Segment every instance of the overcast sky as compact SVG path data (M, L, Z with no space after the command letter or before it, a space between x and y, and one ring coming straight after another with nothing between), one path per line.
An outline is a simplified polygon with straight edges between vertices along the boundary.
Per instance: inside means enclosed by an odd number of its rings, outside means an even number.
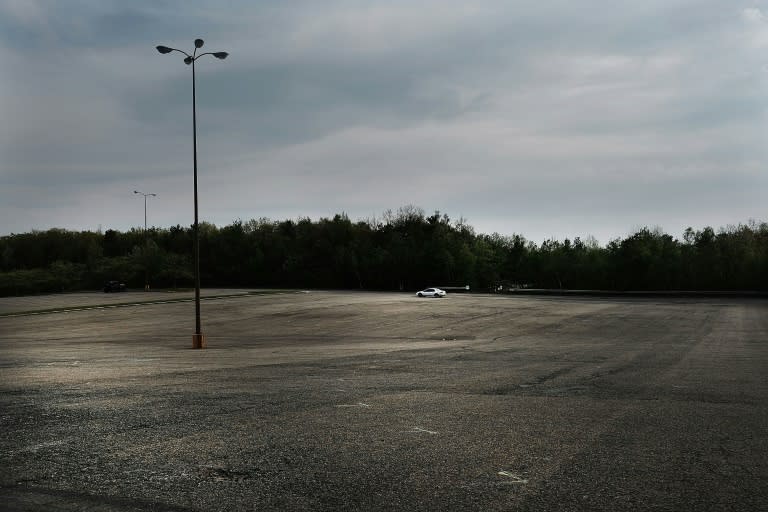
M355 221L409 204L463 218L480 233L522 234L532 240L593 235L603 244L644 226L659 227L679 238L687 225L697 228L768 219L768 1L712 0L391 1L218 1L0 0L0 235L54 227L81 230L129 229L143 225L143 200L134 190L156 193L148 202L149 225L164 227L193 223L191 71L179 53L160 55L154 47L161 44L191 51L195 37L205 39L205 51L229 51L228 60L204 57L196 63L200 218L223 227L236 219L324 217L345 211Z

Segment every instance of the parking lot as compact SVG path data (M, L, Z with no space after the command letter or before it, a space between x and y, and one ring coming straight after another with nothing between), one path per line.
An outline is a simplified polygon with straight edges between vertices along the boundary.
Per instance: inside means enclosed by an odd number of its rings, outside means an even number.
M191 350L195 305L184 295L168 302L140 292L107 295L118 307L106 307L104 293L62 295L0 301L0 500L3 510L612 510L765 510L768 497L768 301L763 299L526 297L450 294L442 300L395 293L299 292L248 294L243 291L206 291L202 312L208 350Z

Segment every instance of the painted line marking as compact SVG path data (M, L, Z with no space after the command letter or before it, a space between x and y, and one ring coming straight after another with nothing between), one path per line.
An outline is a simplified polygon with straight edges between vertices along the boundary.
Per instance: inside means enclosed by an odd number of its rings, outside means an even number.
M435 435L439 433L438 432L425 429L421 427L415 426L417 427L414 427L410 430L404 432L413 433L426 433L431 435Z
M55 441L45 442L30 446L24 447L15 452L30 452L35 453L42 449L47 448L63 445L66 442L63 440L57 440Z
M362 403L363 402L359 402L356 404L348 404L336 405L336 407L362 407L368 408L372 407L368 404Z
M507 477L511 479L510 483L521 484L527 484L529 479L525 479L508 471L503 470L498 472L498 475Z
M25 311L4 313L0 313L0 318L13 317L42 315L47 314L65 314L71 312L79 312L110 308L117 308L143 306L149 306L157 304L172 304L195 301L195 298L179 298L175 299L157 300L154 299L140 302L111 304L91 305L84 305L37 311ZM235 298L261 296L263 293L253 292L245 292L226 295L217 295L200 297L200 300L215 300Z

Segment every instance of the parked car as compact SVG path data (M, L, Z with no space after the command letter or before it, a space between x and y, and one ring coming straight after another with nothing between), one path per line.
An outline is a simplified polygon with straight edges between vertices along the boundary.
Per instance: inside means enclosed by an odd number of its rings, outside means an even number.
M125 284L115 280L113 280L106 282L106 283L103 289L104 293L117 292L125 292L126 288Z
M427 288L416 293L416 297L433 297L438 298L447 296L444 290L437 288Z

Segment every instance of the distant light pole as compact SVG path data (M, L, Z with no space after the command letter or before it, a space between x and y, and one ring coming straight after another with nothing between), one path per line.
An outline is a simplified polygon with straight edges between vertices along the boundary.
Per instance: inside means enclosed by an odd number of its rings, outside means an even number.
M195 61L205 55L212 55L217 58L223 60L228 56L228 52L208 52L197 55L196 51L203 46L204 42L201 38L194 41L195 49L191 55L181 50L161 45L156 47L157 51L162 54L167 54L175 51L185 55L184 63L188 65L192 64L192 95L193 125L193 150L194 172L194 223L193 228L194 250L195 301L196 325L195 333L193 336L193 348L200 349L206 347L206 341L204 336L201 332L200 307L200 285L199 252L198 202L197 169L196 130L196 103L195 80Z
M144 226L145 248L145 291L149 291L150 287L149 286L148 271L146 258L147 258L148 243L147 220L147 196L157 197L155 193L145 193L135 190L134 189L134 194L138 194L144 196Z

